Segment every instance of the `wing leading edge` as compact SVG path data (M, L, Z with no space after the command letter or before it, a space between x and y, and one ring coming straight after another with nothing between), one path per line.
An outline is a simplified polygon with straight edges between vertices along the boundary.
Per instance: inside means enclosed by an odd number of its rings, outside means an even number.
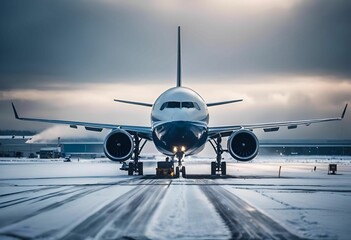
M263 129L268 132L271 131L276 131L280 128L278 127L287 126L289 130L290 129L294 129L298 127L296 126L303 125L308 126L312 124L317 123L342 120L344 118L348 105L349 104L346 104L340 117L315 119L291 121L273 122L264 123L248 124L228 126L209 127L208 129L208 133L210 138L217 136L219 134L224 137L229 136L232 132L243 128L250 129Z
M76 128L79 126L83 126L86 130L93 131L101 132L104 129L114 129L118 128L123 129L132 134L137 134L141 137L150 140L152 140L152 132L151 127L137 126L124 125L110 124L95 123L87 122L74 121L62 120L48 119L34 118L30 118L20 117L13 103L12 102L12 106L14 113L16 119L27 121L42 122L55 124L59 124L68 125L72 128Z

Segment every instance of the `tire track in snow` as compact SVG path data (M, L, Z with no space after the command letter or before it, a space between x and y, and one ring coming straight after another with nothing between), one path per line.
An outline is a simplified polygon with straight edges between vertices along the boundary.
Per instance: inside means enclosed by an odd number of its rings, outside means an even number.
M232 234L232 239L300 239L300 238L292 234L276 222L230 192L219 186L201 185L200 187L225 222Z
M130 239L146 239L145 232L149 221L156 210L159 204L162 200L167 190L167 185L160 187L158 180L152 180L147 184L138 186L115 200L82 222L67 235L62 239L119 239L123 238Z
M59 201L56 200L55 202L48 205L40 208L34 211L31 211L22 215L19 217L7 220L7 221L0 224L0 227L8 226L25 220L31 218L60 207L66 204L84 197L88 195L106 188L108 187L106 186L102 187L95 187L87 189L79 187L75 189L73 188L65 189L58 192L52 193L45 195L37 197L32 198L24 201L19 202L18 204L27 202L32 200L31 204L39 203L41 205L46 203L40 203L46 200L57 197L57 198L66 196L68 197L64 199Z
M5 209L18 206L21 207L29 203L32 207L21 214L17 216L11 216L4 221L0 221L0 227L8 226L39 215L52 210L60 207L64 205L73 201L79 201L79 199L104 189L117 185L129 185L128 183L132 183L130 185L133 185L140 180L135 178L132 178L108 184L70 184L51 186L33 190L29 190L17 192L4 196L0 199L8 197L19 195L16 199L0 202L0 208ZM46 193L41 192L56 189L59 188L57 191ZM24 196L21 194L26 194L29 193L34 193L34 194L34 196ZM37 192L41 193L39 196L35 194ZM55 200L55 203L49 203L53 201L49 199Z
M111 183L83 184L77 184L54 185L50 185L50 187L46 187L38 189L28 190L22 191L6 194L0 195L0 199L6 197L14 195L20 195L28 193L35 193L54 189L59 188L70 187L68 188L57 191L44 194L38 196L30 197L24 196L20 196L17 198L1 202L0 203L0 209L27 202L30 202L35 200L39 201L43 201L48 199L65 195L70 194L84 190L86 188L95 187L99 188L96 191L115 185L129 185L138 184L135 182L142 182L145 180L133 179L129 179L125 180ZM89 189L87 192L89 193Z
M71 188L45 194L33 197L21 197L14 199L6 201L0 203L0 208L4 208L19 204L27 202L33 202L37 201L37 202L46 200L52 198L62 196L73 193L79 191L80 191L85 188L79 188L71 187Z
M52 189L57 188L52 186L51 187L47 187L37 188L26 190L15 192L8 193L4 194L0 194L0 198L15 195L27 193L34 193L38 192ZM17 185L14 187L18 187Z

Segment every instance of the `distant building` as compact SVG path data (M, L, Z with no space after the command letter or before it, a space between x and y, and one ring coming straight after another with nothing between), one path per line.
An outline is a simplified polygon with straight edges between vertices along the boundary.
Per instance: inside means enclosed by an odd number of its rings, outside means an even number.
M48 159L57 158L61 157L61 148L59 147L44 147L46 148L41 148L39 153L39 157L42 159Z
M63 157L69 155L73 157L95 158L95 157L104 157L103 148L103 142L97 141L78 140L69 142L61 139L60 143L26 143L32 136L0 136L0 157L37 157L39 154L41 158L55 158L61 156ZM261 140L259 155L326 155L351 156L351 140Z
M36 156L39 154L40 148L44 147L48 147L52 145L46 144L42 144L38 145L32 144L26 144L27 141L31 139L31 136L0 136L0 157L27 157L32 156L30 157Z
M103 157L105 156L103 150L103 142L62 142L61 146L62 148L62 152L66 155L70 155L76 157L88 157L90 158Z
M328 155L347 156L351 156L351 140L260 140L260 155Z

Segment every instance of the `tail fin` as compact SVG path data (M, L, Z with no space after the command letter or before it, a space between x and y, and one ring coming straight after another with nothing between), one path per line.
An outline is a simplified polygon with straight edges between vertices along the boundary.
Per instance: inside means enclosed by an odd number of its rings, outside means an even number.
M180 33L180 26L178 26L178 47L177 64L177 87L181 87L181 50Z

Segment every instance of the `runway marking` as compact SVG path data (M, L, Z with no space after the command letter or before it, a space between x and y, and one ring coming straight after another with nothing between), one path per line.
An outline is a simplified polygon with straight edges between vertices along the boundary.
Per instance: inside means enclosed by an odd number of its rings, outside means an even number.
M267 216L260 212L252 206L220 186L202 185L200 187L205 194L216 209L232 233L231 239L300 239L300 238L287 231L287 230Z

